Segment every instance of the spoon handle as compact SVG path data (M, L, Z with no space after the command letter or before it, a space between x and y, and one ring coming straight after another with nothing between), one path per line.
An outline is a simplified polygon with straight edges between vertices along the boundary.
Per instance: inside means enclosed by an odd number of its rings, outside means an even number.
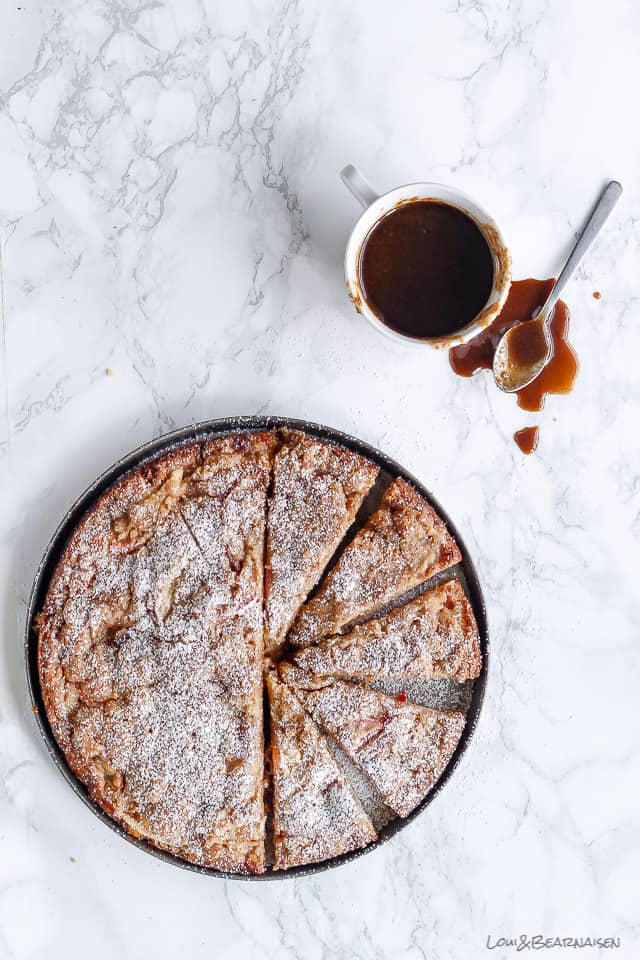
M611 181L605 188L591 213L545 303L541 309L538 315L548 316L555 305L563 290L584 255L595 239L622 194L622 185L616 181Z

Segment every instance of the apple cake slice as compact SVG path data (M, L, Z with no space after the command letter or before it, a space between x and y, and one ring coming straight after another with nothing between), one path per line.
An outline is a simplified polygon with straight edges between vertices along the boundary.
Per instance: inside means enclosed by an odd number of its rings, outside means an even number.
M322 861L364 846L377 839L376 830L343 776L322 735L295 695L274 673L266 674L270 711L271 753L273 788L273 802L275 870Z
M296 653L290 665L282 666L294 678L300 671L305 677L324 678L328 677L375 680L450 679L461 683L479 676L482 664L478 630L472 607L459 580L453 579L380 617L361 624L345 635L327 638L316 645L305 648Z
M370 779L391 808L402 817L407 816L420 802L439 779L456 748L465 724L465 718L462 712L427 708L407 701L405 696L390 697L361 684L336 680L314 689L296 686L296 690L305 706L322 729L328 732Z
M372 615L381 607L437 573L460 561L461 555L444 522L426 500L403 478L397 478L386 491L379 506L346 548L336 564L328 573L316 595L302 607L289 634L289 639L294 645L304 646L336 633L354 620Z
M319 579L329 560L352 523L363 500L378 475L378 467L356 453L296 431L281 431L281 444L274 457L272 488L268 506L265 583L266 652L275 649L282 643L298 610Z

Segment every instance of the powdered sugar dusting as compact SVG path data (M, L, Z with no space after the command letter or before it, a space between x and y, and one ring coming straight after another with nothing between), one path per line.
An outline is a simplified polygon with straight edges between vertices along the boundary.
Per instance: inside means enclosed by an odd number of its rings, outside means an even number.
M42 620L43 674L54 709L54 730L97 800L132 830L187 858L227 869L262 869L264 823L262 789L263 751L262 712L262 569L265 505L273 440L267 442L226 438L209 445L185 467L164 476L161 460L154 465L157 487L130 503L112 490L89 516L64 559ZM135 478L122 489L141 490Z
M393 698L364 686L342 681L333 681L321 688L299 689L303 701L322 728L326 730L371 779L390 807L402 816L407 816L423 798L440 776L454 751L464 727L464 716L460 712L435 710L419 706L406 699Z
M353 521L361 503L377 477L379 469L359 455L295 431L284 431L281 446L275 456L272 490L269 502L267 545L265 604L267 648L276 646L282 642L300 606L317 582L328 562Z
M275 867L279 869L322 860L344 853L373 841L377 838L374 828L330 753L325 740L294 694L272 674L267 679L269 690L274 789L274 827Z
M353 452L290 430L274 434L238 434L178 447L119 480L79 524L54 575L38 625L42 688L51 725L71 767L101 806L131 832L186 859L232 872L264 870L263 727L262 705L263 607L279 640L301 602L329 562L379 471L377 467ZM380 712L363 717L370 741L359 742L354 732L363 721L362 706L389 700L363 686L349 683L353 727L330 730L336 740L326 740L289 690L289 725L281 726L282 742L287 742L289 795L282 784L276 802L278 867L320 861L374 841L376 831L407 806L418 802L441 773L459 737L457 714L422 711L409 701L440 708L468 705L473 683L424 679L432 675L462 678L472 671L475 622L463 622L460 596L443 616L449 584L437 604L422 599L422 627L418 607L382 613L392 603L406 603L406 591L460 559L456 547L433 509L403 480L395 480L377 510L340 557L316 596L332 595L337 629L373 614L379 617L300 655L311 657L304 674L323 674L329 644L336 642L331 663L341 669L361 668L382 689L397 694L379 732ZM279 447L280 484L272 483L268 577L263 577L267 499L275 448ZM331 711L337 725L340 712L336 701ZM263 600L263 583L272 603Z
M344 635L327 639L298 653L293 659L294 667L316 677L330 676L384 680L427 679L453 679L461 682L480 675L481 657L478 631L470 604L459 581L451 580L381 617L363 623Z
M297 645L305 645L336 633L357 618L372 614L382 606L435 574L460 561L460 553L442 521L424 499L403 478L398 478L387 489L378 508L344 551L335 567L329 572L319 591L301 610L289 635L291 642Z

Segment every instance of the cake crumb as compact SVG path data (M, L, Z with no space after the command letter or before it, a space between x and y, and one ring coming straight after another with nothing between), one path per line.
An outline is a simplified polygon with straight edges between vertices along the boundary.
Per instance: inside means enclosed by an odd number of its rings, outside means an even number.
M593 294L593 298L597 300L600 300L601 298L601 292L599 291L594 291Z

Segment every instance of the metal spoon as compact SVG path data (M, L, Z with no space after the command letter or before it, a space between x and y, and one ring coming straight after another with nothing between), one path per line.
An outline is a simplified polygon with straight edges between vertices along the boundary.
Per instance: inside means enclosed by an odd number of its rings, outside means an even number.
M588 220L569 255L564 266L547 299L535 317L517 324L504 333L497 346L493 361L493 374L498 387L508 393L520 390L535 379L550 359L552 346L550 331L550 324L556 302L582 258L596 237L622 193L621 183L612 180L603 191Z

